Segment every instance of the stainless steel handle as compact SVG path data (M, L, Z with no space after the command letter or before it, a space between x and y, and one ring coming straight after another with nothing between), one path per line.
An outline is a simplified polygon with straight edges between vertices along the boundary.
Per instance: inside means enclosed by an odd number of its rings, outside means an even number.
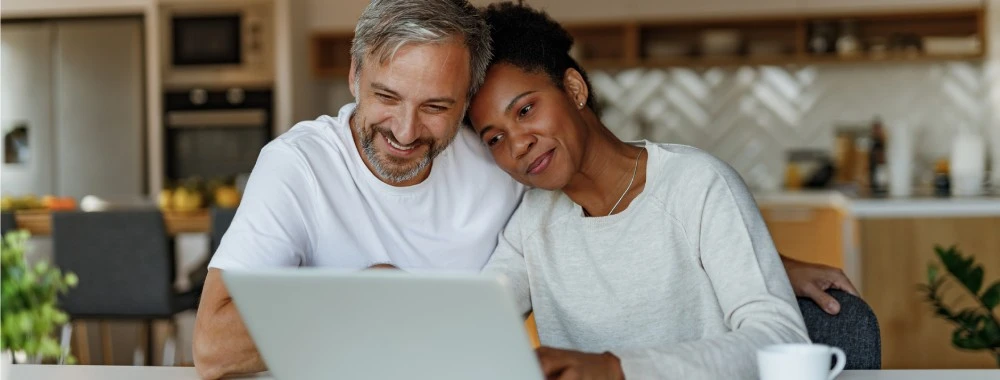
M171 111L167 112L165 124L167 128L193 128L216 127L235 127L239 128L248 127L262 127L266 122L266 114L264 110L258 109L242 109L240 110L214 110L208 111L204 110L194 111Z

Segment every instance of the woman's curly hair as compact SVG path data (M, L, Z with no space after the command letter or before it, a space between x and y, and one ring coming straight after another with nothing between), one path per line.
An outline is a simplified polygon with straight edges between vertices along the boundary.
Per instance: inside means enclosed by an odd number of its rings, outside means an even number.
M565 71L571 67L580 73L589 89L586 106L596 113L598 112L595 96L586 73L574 59L568 54L575 40L560 24L553 20L545 13L518 2L505 1L487 6L483 11L483 15L489 28L493 44L493 57L489 65L500 63L510 64L527 72L544 73L549 77L553 84L562 90Z

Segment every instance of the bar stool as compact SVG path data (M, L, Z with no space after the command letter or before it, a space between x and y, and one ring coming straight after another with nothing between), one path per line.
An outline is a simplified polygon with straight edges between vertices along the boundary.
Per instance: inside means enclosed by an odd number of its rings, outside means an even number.
M158 210L124 210L102 212L55 212L52 216L52 236L55 262L65 271L72 271L80 277L79 285L61 298L60 304L74 322L89 320L140 320L144 322L145 334L140 334L140 340L146 339L142 357L145 364L152 364L153 343L153 320L170 320L171 333L164 345L164 365L172 365L176 355L176 340L177 328L174 318L177 313L196 308L199 294L193 291L178 293L173 286L175 271L173 250L165 229L163 217ZM101 323L105 364L111 364L110 332L106 322ZM85 339L80 346L81 362L89 362L89 350L84 349L88 343ZM63 332L63 349L67 351L71 326L67 324ZM80 332L86 340L86 326L80 323Z

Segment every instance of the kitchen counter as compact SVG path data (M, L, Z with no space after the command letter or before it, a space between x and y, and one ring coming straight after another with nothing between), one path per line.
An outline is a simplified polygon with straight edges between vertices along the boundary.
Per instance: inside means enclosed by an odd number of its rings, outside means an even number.
M941 197L919 196L903 198L881 197L850 197L838 191L832 190L754 193L754 196L761 208L772 207L831 207L841 210L856 219L885 218L925 218L948 217L979 217L1000 216L1000 196L960 197Z
M846 210L850 208L851 199L840 192L832 190L806 190L802 191L764 192L752 194L757 202L759 207L780 207L784 206L805 207L834 207L839 209Z
M981 197L967 197L943 198L925 197L903 198L878 198L854 199L850 201L852 215L859 219L882 218L928 218L951 217L981 217L1000 216L1000 197L989 196Z
M210 232L210 216L207 209L203 209L189 212L171 211L163 212L165 228L169 236L174 236L184 233L206 233ZM15 217L18 228L28 230L34 236L47 236L51 235L51 212L46 210L30 210L28 211L19 211L15 213Z

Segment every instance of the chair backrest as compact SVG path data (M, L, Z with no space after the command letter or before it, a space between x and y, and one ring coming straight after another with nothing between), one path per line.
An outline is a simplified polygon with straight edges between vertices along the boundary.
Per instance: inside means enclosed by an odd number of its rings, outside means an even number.
M838 315L829 315L810 299L806 298L799 298L798 303L806 325L810 339L815 343L838 347L845 351L847 358L846 370L868 370L881 368L881 344L880 331L877 319L870 307L860 298L838 290L833 290L828 292L840 303L841 309Z
M55 262L64 270L76 273L80 279L78 286L61 299L61 306L74 318L162 318L172 316L174 309L174 256L161 213L155 210L124 210L103 212L54 212L52 219L52 237Z
M14 212L3 212L0 216L0 236L5 235L9 231L16 229L16 220Z
M236 208L222 208L214 207L210 210L211 228L211 237L209 257L213 255L219 246L223 236L228 229L236 213Z

